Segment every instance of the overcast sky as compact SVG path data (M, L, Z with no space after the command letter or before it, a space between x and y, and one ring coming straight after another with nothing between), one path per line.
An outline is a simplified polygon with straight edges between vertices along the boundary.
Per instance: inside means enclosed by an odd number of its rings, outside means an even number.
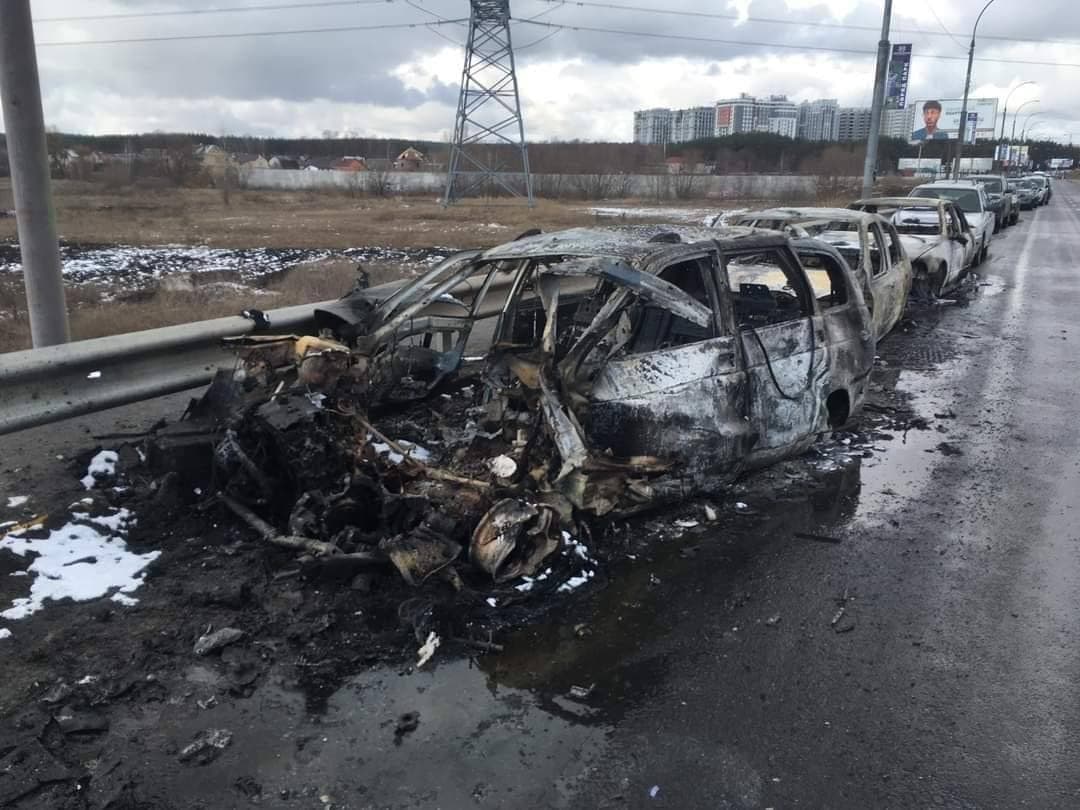
M452 128L467 29L458 25L375 31L336 31L285 36L60 46L48 43L141 37L367 26L468 17L467 0L398 0L298 9L84 21L48 22L55 17L284 4L284 0L32 0L47 125L69 132L108 133L158 130L294 136L350 131L361 135L443 139ZM633 109L701 105L741 93L783 93L794 99L836 98L844 105L869 105L873 76L873 55L797 50L812 47L874 52L883 3L864 0L673 0L610 0L617 5L737 15L738 21L553 3L542 0L511 0L512 13L519 21L541 14L537 22L725 40L730 43L652 38L565 29L545 38L553 30L521 21L512 25L527 134L530 139L631 140ZM891 41L914 43L909 99L962 96L967 40L982 0L894 0L893 27L931 33L894 32ZM979 39L976 58L1080 64L1080 18L1073 0L996 0L982 19L979 35L1036 39L1038 43ZM1001 98L1021 80L1038 82L1016 91L1010 106L1040 98L1023 112L1044 111L1030 122L1034 134L1080 141L1080 68L975 61L972 96ZM752 18L771 18L800 24L756 23ZM864 30L831 27L836 24L871 28Z

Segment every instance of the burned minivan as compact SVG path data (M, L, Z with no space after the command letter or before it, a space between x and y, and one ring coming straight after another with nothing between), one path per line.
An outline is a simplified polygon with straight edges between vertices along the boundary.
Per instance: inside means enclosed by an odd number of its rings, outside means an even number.
M550 492L589 514L627 513L723 485L744 470L804 451L820 432L842 425L861 406L874 353L871 321L859 287L842 257L826 244L817 242L813 268L804 268L788 237L735 228L726 230L668 230L651 236L617 229L578 229L526 237L486 251L459 254L382 300L363 290L316 314L324 336L332 335L349 354L339 376L348 379L355 397L368 409L427 397L468 368L480 366L481 405L487 430L505 440L504 453L520 471L515 486ZM467 466L467 452L454 457Z

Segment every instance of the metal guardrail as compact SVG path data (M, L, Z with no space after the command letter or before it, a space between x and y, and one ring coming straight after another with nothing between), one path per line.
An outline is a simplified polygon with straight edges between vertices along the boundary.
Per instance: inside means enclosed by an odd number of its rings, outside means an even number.
M258 328L252 320L233 316L16 352L0 354L0 435L207 385L219 368L233 367L236 357L219 346L222 338L253 333ZM315 309L331 307L336 301L325 301L267 311L271 334L312 333ZM480 287L475 279L466 278L449 291L455 298L470 302ZM397 281L367 289L363 295L375 300L385 299L407 282ZM481 314L488 317L498 312L500 296L493 296L488 309ZM512 275L492 285L492 290L506 291ZM433 312L447 305L437 302L428 309Z
M239 316L235 316L4 354L0 354L0 435L89 413L202 386L210 381L219 367L231 367L236 359L219 346L222 338L255 332L255 322ZM333 302L323 302L268 311L274 333L308 332L312 327L314 309Z

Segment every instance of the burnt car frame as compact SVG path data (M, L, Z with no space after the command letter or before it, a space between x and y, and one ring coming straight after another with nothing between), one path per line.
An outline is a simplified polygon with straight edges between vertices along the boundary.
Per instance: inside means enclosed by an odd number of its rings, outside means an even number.
M875 334L879 340L891 331L902 318L913 279L912 264L905 251L896 228L887 220L874 214L847 209L814 207L784 207L744 213L726 220L730 224L789 231L792 235L807 236L825 241L837 248L856 274L872 317Z
M457 255L381 302L359 293L318 314L321 325L350 346L359 378L365 379L372 402L422 398L467 365L466 350L481 351L486 407L526 425L542 423L558 455L546 471L533 475L540 489L556 493L574 507L595 515L630 512L718 487L745 471L806 450L820 433L842 425L862 406L876 346L861 288L841 255L826 244L809 240L801 245L818 263L808 274L787 236L737 229L672 229L651 238L618 229L579 229L528 237L482 252ZM472 290L468 301L447 295L464 283ZM478 324L493 322L493 331L478 340Z
M910 197L883 197L858 200L851 204L852 209L878 214L889 220L896 228L913 267L914 285L923 295L941 296L957 285L975 260L977 240L963 210L949 199Z

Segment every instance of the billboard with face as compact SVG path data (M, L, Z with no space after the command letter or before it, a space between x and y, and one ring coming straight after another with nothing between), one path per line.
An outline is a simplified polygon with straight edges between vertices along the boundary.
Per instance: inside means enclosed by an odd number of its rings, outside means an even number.
M916 141L939 140L956 140L959 135L961 110L963 105L962 99L927 99L914 102L915 114L911 140ZM995 123L997 119L997 99L968 99L968 120L976 123L974 137L981 139L990 139L995 137ZM973 134L968 130L964 135L967 142L972 142Z

